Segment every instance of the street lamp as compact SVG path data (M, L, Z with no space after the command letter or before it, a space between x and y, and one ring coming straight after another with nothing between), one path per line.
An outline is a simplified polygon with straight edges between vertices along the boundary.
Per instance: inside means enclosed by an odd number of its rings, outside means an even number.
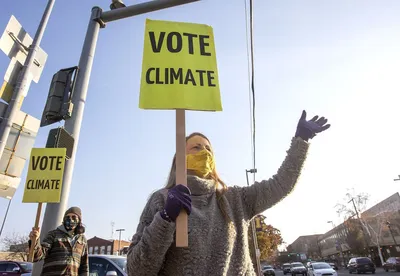
M118 255L120 255L121 243L121 232L126 230L124 229L117 229L116 232L119 232L119 242L118 251Z
M112 2L110 6L111 11L112 10L120 8L123 8L127 6L120 0L112 0Z

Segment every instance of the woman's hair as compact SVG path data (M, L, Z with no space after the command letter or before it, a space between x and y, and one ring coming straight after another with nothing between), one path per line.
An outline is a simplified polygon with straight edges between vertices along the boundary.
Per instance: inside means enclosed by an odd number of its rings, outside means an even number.
M221 180L217 172L215 167L214 166L214 170L206 177L214 180L216 187L217 199L219 207L226 219L230 220L226 212L222 198L222 195L226 192L228 188L226 184ZM174 187L176 184L176 155L174 155L167 183L165 187L165 188L169 189ZM195 136L199 136L207 140L210 144L211 145L211 143L207 137L203 134L198 132L195 132L186 137L186 141ZM222 189L218 189L219 185L221 185ZM212 148L211 146L211 152L213 153Z

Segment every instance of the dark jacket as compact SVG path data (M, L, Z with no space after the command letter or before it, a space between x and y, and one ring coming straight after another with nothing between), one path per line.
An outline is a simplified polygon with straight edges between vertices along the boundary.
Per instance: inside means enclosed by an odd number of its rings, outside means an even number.
M41 244L37 241L34 252L34 262L44 260L44 263L41 275L46 276L55 275L88 276L89 272L87 240L83 234L78 234L74 236L70 235L65 229L63 225L54 230L49 232Z

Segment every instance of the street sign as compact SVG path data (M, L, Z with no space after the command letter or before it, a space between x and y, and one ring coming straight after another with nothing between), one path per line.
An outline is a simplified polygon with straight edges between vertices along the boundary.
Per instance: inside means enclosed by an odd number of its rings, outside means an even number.
M10 134L7 140L4 152L0 159L0 197L11 199L19 185L26 160L28 159L40 126L40 121L37 119L19 110L13 122ZM0 117L4 116L5 111L8 105L0 101Z
M60 202L61 192L65 161L66 149L64 148L33 148L31 154L23 199L23 203L43 203L47 202L56 203Z
M29 50L30 45L32 44L33 40L29 34L24 30L22 26L13 15L12 15L0 39L0 48L10 59L15 58L20 64L24 64ZM32 80L36 83L38 83L44 67L47 60L47 54L39 46L35 56L34 65L31 72L32 76Z
M22 66L16 58L12 58L10 62L7 70L4 77L4 81L3 84L0 89L0 98L9 103L16 85L18 76L22 68ZM19 110L22 105L23 100L26 96L30 86L32 75L33 74L29 74L29 78L30 78L27 84L24 88L24 91L18 103L18 108Z
M20 183L21 179L22 178L17 177L13 177L2 174L0 174L0 197L2 197L11 200L15 193Z
M11 60L6 72L4 76L4 81L6 81L9 83L11 83L16 84L19 73L22 68L22 65L14 56Z
M218 77L216 54L214 43L213 28L207 25L201 24L152 20L147 19L146 23L139 104L141 109L178 109L212 111L222 111L222 107Z

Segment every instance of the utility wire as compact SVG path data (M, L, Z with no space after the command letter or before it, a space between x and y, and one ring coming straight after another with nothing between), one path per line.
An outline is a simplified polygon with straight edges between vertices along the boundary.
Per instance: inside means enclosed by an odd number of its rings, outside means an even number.
M251 81L252 103L252 121L253 125L252 129L253 147L253 169L255 170L256 168L256 130L255 101L256 103L255 94L255 87L254 89L255 84L254 83L255 76L254 70L255 72L254 65L254 45L253 24L253 0L250 0L250 39L251 67ZM254 183L255 181L255 172L253 173Z
M249 95L250 114L251 130L251 137L252 159L252 169L256 170L256 135L255 128L256 122L255 109L256 105L255 90L255 77L254 54L254 45L253 22L253 0L249 0L249 14L248 16L247 2L248 1L244 0L245 13L246 35L246 41L248 69ZM255 173L253 173L254 181L255 183ZM248 45L250 40L250 46Z
M248 74L248 80L249 102L249 111L250 129L251 151L251 158L253 161L253 124L252 101L252 97L251 88L252 90L251 83L251 72L250 57L249 40L248 21L248 17L247 0L244 0L245 20L246 43L247 60Z
M250 116L251 141L252 157L252 170L246 170L247 185L249 186L248 174L250 171L253 175L253 184L255 183L256 165L256 138L255 126L256 122L255 117L255 97L254 78L255 80L254 71L254 55L253 22L253 1L249 0L249 17L248 15L247 6L247 2L248 1L244 0L245 12L246 43L247 51L248 72L249 94ZM254 245L256 262L256 274L260 275L261 268L260 261L258 254L259 250L258 247L257 238L254 219L251 222L251 226ZM250 41L250 48L249 45L249 39Z

